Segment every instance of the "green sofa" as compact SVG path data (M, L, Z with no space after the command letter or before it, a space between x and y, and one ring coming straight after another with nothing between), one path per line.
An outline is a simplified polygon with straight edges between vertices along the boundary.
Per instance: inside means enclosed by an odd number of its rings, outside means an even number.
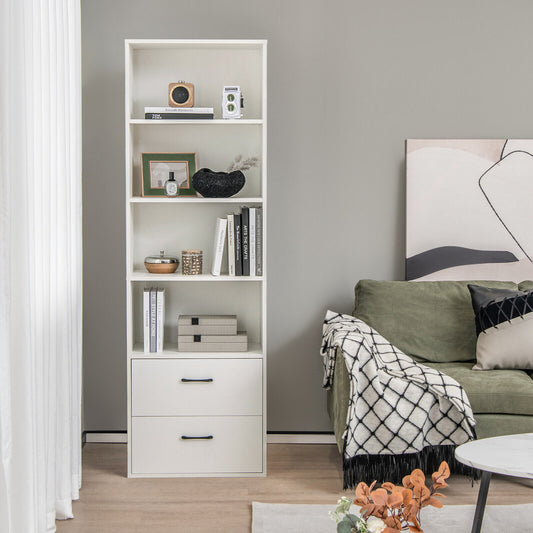
M526 290L533 289L533 280L520 283L491 281L448 281L414 282L362 280L355 286L355 308L353 314L375 329L390 342L417 361L439 370L452 377L462 385L468 395L476 420L476 432L478 438L517 433L533 433L533 372L518 370L471 370L475 363L476 343L474 316L468 287L469 283L490 287ZM342 354L338 349L336 358L335 373L332 387L328 392L328 411L333 424L339 451L343 450L342 434L345 430L349 391L348 376Z

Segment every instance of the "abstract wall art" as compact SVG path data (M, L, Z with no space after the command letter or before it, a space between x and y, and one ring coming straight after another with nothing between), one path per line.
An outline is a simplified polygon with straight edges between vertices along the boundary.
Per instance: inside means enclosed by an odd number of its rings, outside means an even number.
M450 280L483 279L520 281L533 278L533 140L505 140L407 140L406 147L407 195L406 232L406 280Z

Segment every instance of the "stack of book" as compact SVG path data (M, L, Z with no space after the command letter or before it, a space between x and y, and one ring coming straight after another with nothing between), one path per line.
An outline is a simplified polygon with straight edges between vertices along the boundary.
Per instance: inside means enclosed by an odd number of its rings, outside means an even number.
M178 315L178 351L187 352L243 352L247 351L247 331L237 332L237 319L236 315Z
M143 297L143 326L144 352L163 352L164 338L165 304L165 289L159 288L144 288Z
M214 109L211 107L191 107L187 108L167 107L144 107L145 115L145 119L156 120L191 120L214 119Z
M228 259L228 272L230 276L263 276L263 223L261 207L249 207L243 206L240 213L230 214L223 218L217 218L213 251L213 263L211 273L216 276L220 275L224 250L227 249Z

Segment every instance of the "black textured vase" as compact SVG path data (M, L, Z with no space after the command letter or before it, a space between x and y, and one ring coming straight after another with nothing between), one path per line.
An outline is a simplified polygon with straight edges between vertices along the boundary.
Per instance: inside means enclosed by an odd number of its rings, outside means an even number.
M204 197L209 198L224 198L231 197L242 189L245 183L245 175L239 170L231 172L215 172L207 168L202 168L195 173L192 178L192 183L195 190Z

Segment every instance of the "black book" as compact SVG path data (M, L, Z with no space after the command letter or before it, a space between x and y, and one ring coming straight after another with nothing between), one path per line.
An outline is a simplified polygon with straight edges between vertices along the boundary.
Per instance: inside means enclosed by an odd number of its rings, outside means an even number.
M249 276L250 274L249 244L249 207L243 206L241 210L242 239L242 262L243 276Z
M241 214L235 214L234 217L235 244L235 276L243 276L242 261L242 231Z
M201 120L214 119L214 114L210 113L153 113L145 113L145 119L158 120L194 120L198 119Z
M256 210L256 236L255 240L256 246L256 276L263 276L263 255L262 251L263 245L263 237L262 208L259 206Z

